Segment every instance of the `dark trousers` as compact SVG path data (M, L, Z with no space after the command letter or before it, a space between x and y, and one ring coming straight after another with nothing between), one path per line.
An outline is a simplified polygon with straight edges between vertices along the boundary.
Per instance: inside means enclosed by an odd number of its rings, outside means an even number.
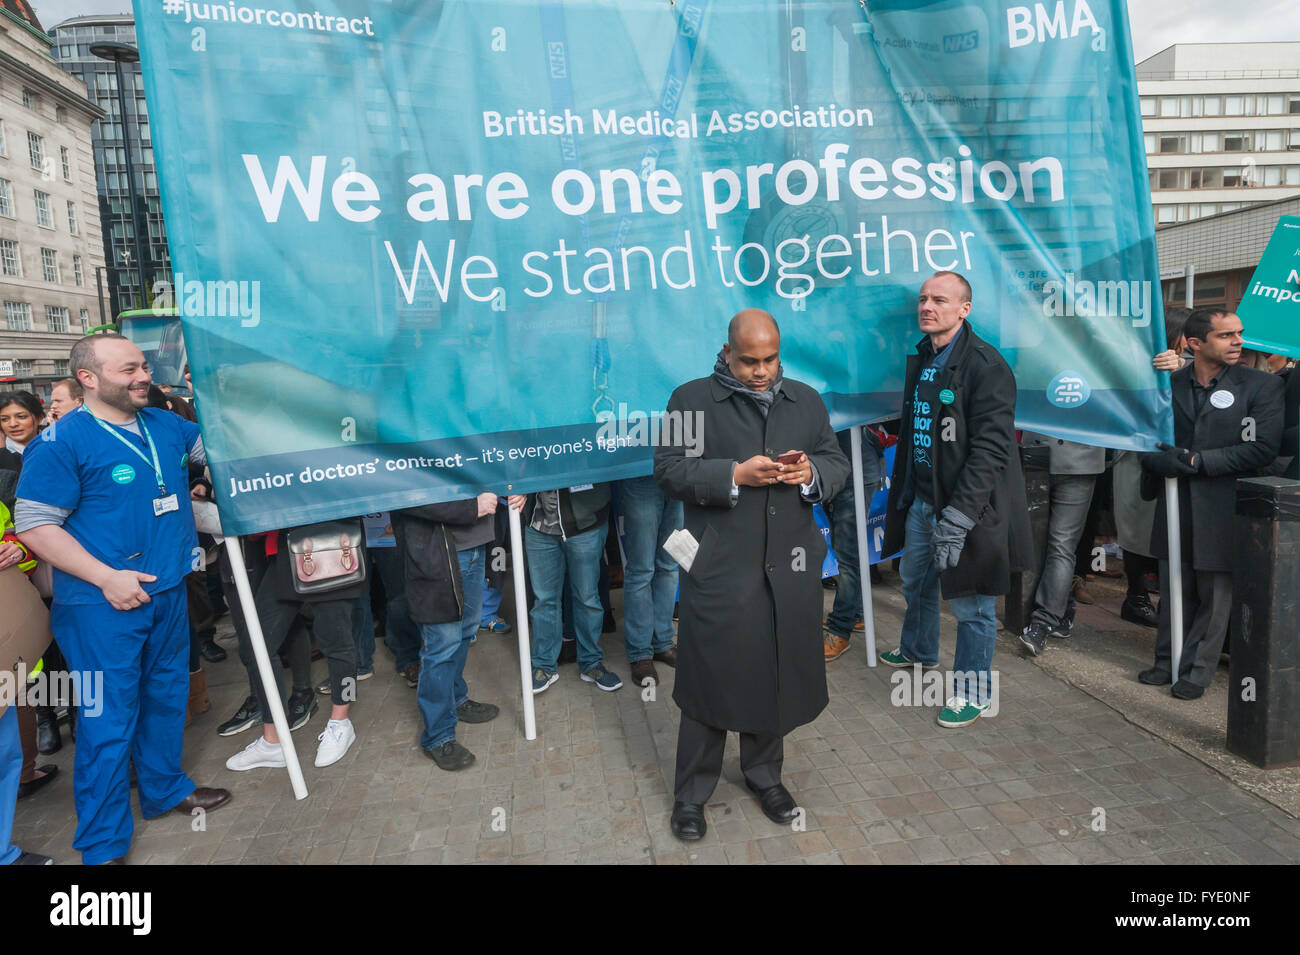
M1195 571L1190 564L1182 564L1182 583L1184 640L1179 673L1174 679L1184 679L1207 689L1213 681L1229 626L1232 606L1233 576L1230 572ZM1159 560L1161 596L1158 618L1155 667L1172 672L1172 623L1171 619L1172 593L1169 579L1170 567L1169 560Z
M327 661L330 677L332 702L336 705L355 702L357 669L356 647L353 637L353 616L359 599L331 600L326 595L309 601L313 611L312 632ZM268 653L274 658L290 636L299 613L308 602L304 599L282 600L278 598L275 560L288 559L277 555L272 561L259 584L255 597L255 605L261 624ZM271 715L261 679L254 681L254 688L265 717ZM282 683L282 669L275 667L277 683ZM284 693L281 685L280 692L283 701Z
M681 718L676 757L675 801L703 805L710 799L721 773L727 731L705 725L682 713ZM751 785L764 790L780 783L783 761L783 736L740 733L740 756L742 772Z

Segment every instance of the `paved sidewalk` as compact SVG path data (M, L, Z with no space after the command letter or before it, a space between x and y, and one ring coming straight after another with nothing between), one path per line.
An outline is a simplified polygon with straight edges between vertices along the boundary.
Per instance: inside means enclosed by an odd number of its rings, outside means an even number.
M539 738L523 740L515 636L480 634L466 669L472 697L503 706L494 723L461 727L460 740L479 756L472 769L443 773L420 753L414 692L395 674L386 650L376 651L376 677L361 683L353 714L359 740L341 762L320 770L311 765L327 706L295 737L311 796L296 802L283 770L226 771L224 759L253 739L252 730L232 739L217 738L214 727L234 712L247 690L230 634L228 661L207 667L214 708L187 731L185 767L201 785L229 786L236 796L197 832L184 816L138 822L130 863L368 863L555 862L706 863L1279 863L1300 861L1300 822L1121 716L1115 710L1020 657L1012 636L999 635L1000 713L962 731L938 728L935 707L893 706L889 668L867 668L861 634L847 654L828 666L831 704L818 720L787 737L785 781L807 812L803 831L777 826L763 817L740 777L736 737L729 740L723 779L708 806L709 834L689 846L674 839L668 828L678 710L671 700L673 670L659 667L664 683L651 701L630 685L609 694L579 680L575 665L563 666L559 683L536 698ZM70 745L50 760L64 768L59 780L18 806L15 835L22 847L74 863ZM896 588L875 587L880 650L895 646L903 606ZM621 634L604 638L608 666L627 679ZM944 617L943 661L951 663L954 622Z

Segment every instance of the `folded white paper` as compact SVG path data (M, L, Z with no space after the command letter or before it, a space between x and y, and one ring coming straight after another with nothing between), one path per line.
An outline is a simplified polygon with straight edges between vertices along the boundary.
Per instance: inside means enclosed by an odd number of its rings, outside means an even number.
M672 532L666 540L663 547L679 564L686 572L690 571L699 547L698 541L685 529L679 529Z
M211 534L220 542L223 538L223 532L221 527L218 509L216 503L209 501L191 501L196 527L199 532Z

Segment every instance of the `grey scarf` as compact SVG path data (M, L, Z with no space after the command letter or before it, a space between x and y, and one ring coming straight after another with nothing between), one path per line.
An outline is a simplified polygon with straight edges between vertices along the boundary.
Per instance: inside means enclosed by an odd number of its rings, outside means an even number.
M765 419L780 390L783 380L783 368L779 364L776 378L768 390L758 391L748 387L732 376L725 359L724 352L720 350L714 366L713 377L720 383L734 392L745 395L753 399Z

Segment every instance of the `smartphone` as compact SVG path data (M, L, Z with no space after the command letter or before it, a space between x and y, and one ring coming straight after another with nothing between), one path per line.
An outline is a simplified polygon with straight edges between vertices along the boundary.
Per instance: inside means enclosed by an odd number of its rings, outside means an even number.
M778 463L786 465L796 465L804 453L800 451L791 451L780 455L775 459Z

